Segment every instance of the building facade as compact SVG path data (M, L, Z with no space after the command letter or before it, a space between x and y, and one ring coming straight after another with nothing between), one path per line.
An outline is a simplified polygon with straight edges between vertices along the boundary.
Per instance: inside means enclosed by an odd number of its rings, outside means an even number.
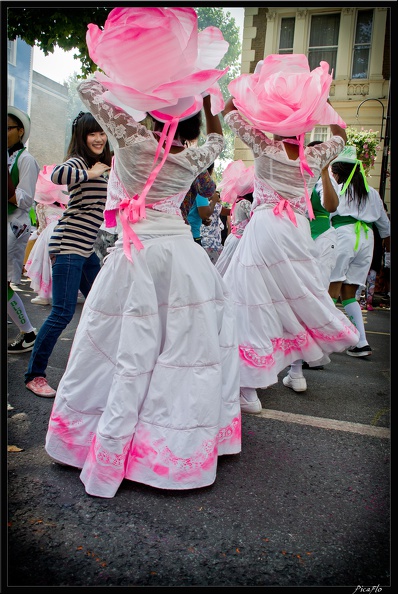
M380 147L374 168L370 171L369 184L380 192L390 211L389 111L390 83L390 8L385 6L327 6L289 7L282 3L278 6L266 7L245 7L241 65L241 73L253 73L257 62L270 54L300 53L307 55L311 69L317 67L322 59L328 62L333 71L333 80L330 91L330 102L347 125L356 129L377 131L380 137ZM247 165L253 162L251 151L237 138L234 159L242 159ZM306 138L307 142L316 139L327 139L329 134L329 126L317 126Z

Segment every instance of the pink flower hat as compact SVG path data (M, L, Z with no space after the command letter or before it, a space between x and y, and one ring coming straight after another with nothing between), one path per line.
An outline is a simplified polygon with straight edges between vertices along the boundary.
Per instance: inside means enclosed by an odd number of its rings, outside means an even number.
M254 165L246 167L242 160L236 160L229 163L223 172L221 181L218 186L220 189L220 195L222 202L228 203L232 206L235 202L237 198L253 192L254 186Z
M327 101L332 80L332 76L329 72L329 66L327 62L321 61L320 66L310 71L307 57L303 54L271 54L259 63L254 74L243 74L230 82L228 88L233 98L236 108L258 129L281 136L299 136L312 130L315 125L339 124L344 129L346 124Z
M90 57L104 73L96 72L96 77L109 90L105 93L107 100L118 105L124 105L141 112L150 112L154 117L167 121L173 118L183 118L192 116L202 108L204 92L211 94L211 107L213 116L224 109L224 101L217 81L229 70L216 70L217 66L229 47L218 27L208 27L199 33L197 25L197 14L192 7L133 7L115 8L110 12L103 29L94 24L89 24L86 40Z
M53 165L44 165L40 171L38 177L35 190L35 195L34 200L39 203L46 204L53 204L54 202L58 202L63 205L67 204L69 200L67 185L60 185L56 184L51 181L51 175L56 165L52 164Z

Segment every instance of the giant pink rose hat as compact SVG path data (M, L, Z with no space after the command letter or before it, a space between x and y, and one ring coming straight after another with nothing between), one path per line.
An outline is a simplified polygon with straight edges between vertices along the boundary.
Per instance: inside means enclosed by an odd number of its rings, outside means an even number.
M254 165L246 167L242 159L230 162L223 171L222 178L218 186L220 190L220 197L222 201L228 203L232 206L236 202L237 198L253 192L254 188Z
M58 202L63 205L67 204L69 200L69 197L67 185L59 185L52 182L51 175L56 165L52 164L50 165L44 165L40 171L38 177L35 190L35 195L34 200L39 203L46 204L53 204L54 202Z
M258 63L253 74L243 74L229 83L228 87L235 106L257 129L284 137L294 137L298 140L288 140L299 145L300 153L300 169L303 176L305 191L310 219L314 217L303 172L305 170L313 177L313 173L306 162L304 151L305 133L309 132L317 125L337 124L345 129L347 125L327 101L332 81L328 63L321 60L320 66L310 71L307 57L303 54L271 54Z
M217 82L229 69L217 70L218 65L229 47L218 27L208 27L199 33L197 25L197 14L192 7L133 7L115 8L110 12L102 30L96 24L89 24L86 39L90 58L104 72L96 72L96 77L107 88L106 99L117 105L123 105L142 113L148 112L165 122L173 118L182 119L193 115L202 109L204 92L211 94L211 107L213 116L224 109L224 100Z
M343 129L347 125L327 101L332 81L328 63L324 61L320 62L320 66L310 71L307 57L303 54L271 54L264 59L254 74L243 74L229 83L228 87L236 107L257 129L282 136L299 136L310 131L317 125L339 124Z

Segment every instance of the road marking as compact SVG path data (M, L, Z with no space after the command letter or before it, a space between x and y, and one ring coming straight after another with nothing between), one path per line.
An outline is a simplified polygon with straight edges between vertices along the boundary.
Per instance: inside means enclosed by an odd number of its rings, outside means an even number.
M377 427L332 419L322 418L284 412L275 410L263 409L257 416L281 421L322 428L355 433L363 435L390 439L390 428Z

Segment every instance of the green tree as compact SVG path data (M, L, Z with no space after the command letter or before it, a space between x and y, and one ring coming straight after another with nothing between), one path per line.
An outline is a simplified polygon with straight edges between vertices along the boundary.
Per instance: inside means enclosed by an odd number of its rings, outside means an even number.
M96 70L96 66L89 57L86 42L87 24L93 23L99 26L103 25L112 7L56 7L52 6L47 7L43 3L40 7L24 8L17 6L7 8L7 33L8 39L13 40L18 36L31 46L37 45L46 55L54 52L56 45L65 51L76 50L74 58L80 60L82 65L82 77L86 77Z

